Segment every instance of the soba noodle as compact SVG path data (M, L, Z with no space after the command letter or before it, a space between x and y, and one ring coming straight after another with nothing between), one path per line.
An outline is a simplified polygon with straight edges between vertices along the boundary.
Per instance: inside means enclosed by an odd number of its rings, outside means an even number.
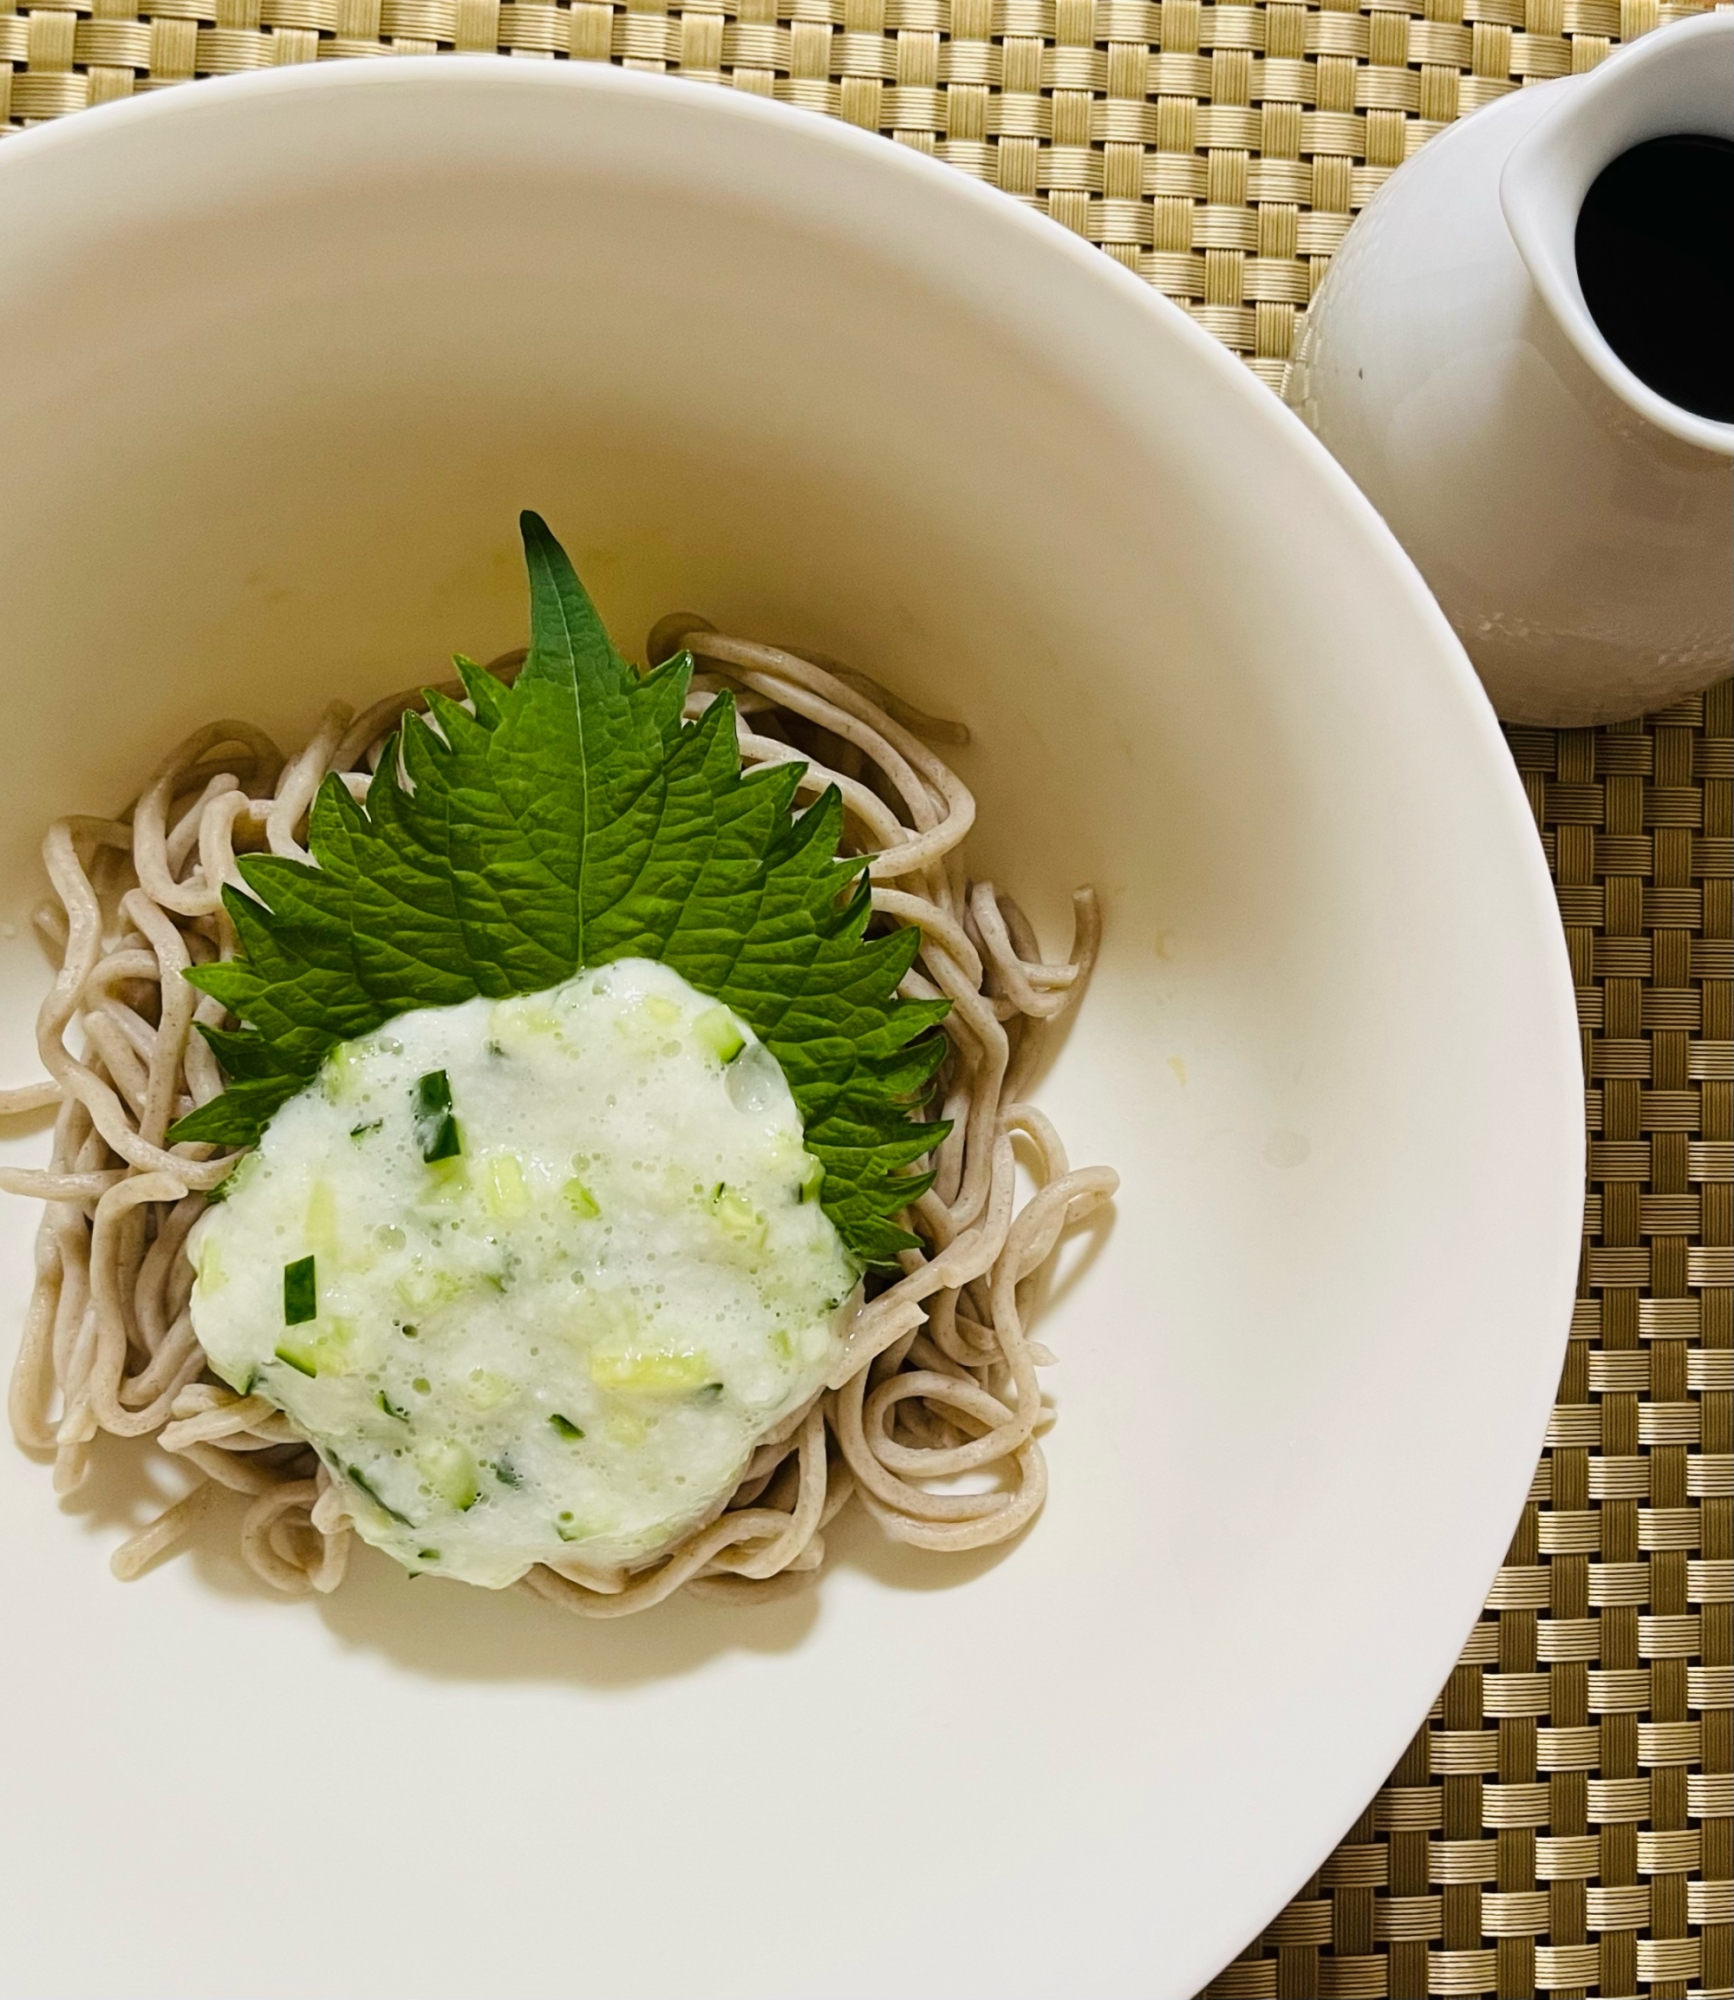
M518 1586L586 1616L624 1616L682 1591L759 1598L796 1586L824 1560L826 1528L854 1498L888 1535L926 1550L962 1551L1010 1538L1040 1509L1046 1489L1038 1367L1052 1360L1027 1326L1059 1237L1114 1192L1110 1168L1072 1169L1054 1126L1025 1096L1049 1025L1080 995L1097 947L1095 895L1077 891L1071 956L1050 964L1015 902L966 874L960 851L976 811L970 792L930 745L965 740L842 665L723 635L682 614L651 633L653 661L687 645L699 660L686 714L733 690L744 765L803 760L802 802L835 783L845 803L846 851L868 856L874 910L884 923L919 928L922 948L902 991L952 1001L936 1112L954 1122L932 1161L937 1177L906 1218L922 1243L864 1306L828 1387L758 1448L725 1511L644 1569L610 1575L535 1567ZM223 1024L224 1009L180 978L183 968L236 950L220 891L239 882L237 849L298 856L315 792L332 771L360 798L403 715L423 705L413 690L353 712L336 703L293 758L247 723L214 721L171 751L126 816L65 818L48 831L43 854L55 896L36 920L61 965L37 1021L46 1081L0 1094L0 1115L59 1107L46 1169L0 1168L0 1187L47 1203L36 1246L36 1280L9 1400L20 1444L53 1455L56 1490L68 1494L85 1479L96 1437L149 1438L193 1473L192 1489L113 1555L114 1573L129 1579L188 1536L223 1488L246 1497L241 1549L255 1573L284 1594L332 1591L343 1578L351 1530L328 1471L284 1416L258 1395L239 1395L209 1374L192 1327L186 1235L233 1158L203 1144L164 1145L172 1121L222 1090L222 1074L194 1023ZM510 680L523 655L511 654L490 669Z

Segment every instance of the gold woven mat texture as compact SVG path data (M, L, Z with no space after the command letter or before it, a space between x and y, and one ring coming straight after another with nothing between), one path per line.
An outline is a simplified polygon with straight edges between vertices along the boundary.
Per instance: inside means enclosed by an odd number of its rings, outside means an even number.
M1646 721L1594 731L1510 732L1553 869L1580 995L1591 1171L1578 1306L1547 1450L1490 1601L1438 1703L1394 1774L1314 1881L1207 1990L1219 1996L1734 1996L1734 784L1734 686L1727 683ZM11 130L185 79L318 59L451 50L617 62L748 90L842 118L933 154L1045 211L1177 301L1276 388L1306 305L1354 214L1392 170L1446 124L1516 87L1594 68L1614 45L1700 10L1659 0L1351 0L1208 6L1197 0L498 0L83 0L69 7L0 0L0 128ZM1249 1816L1262 1810L1255 1775L1236 1772Z
M1435 1708L1387 1784L1305 1891L1207 1991L1211 1996L1640 1995L1725 1995L1734 1989L1734 1533L1734 1005L1734 685L1726 681L1660 715L1599 730L1507 731L1552 867L1576 980L1586 1075L1590 1186L1572 1338L1542 1463L1489 1602Z

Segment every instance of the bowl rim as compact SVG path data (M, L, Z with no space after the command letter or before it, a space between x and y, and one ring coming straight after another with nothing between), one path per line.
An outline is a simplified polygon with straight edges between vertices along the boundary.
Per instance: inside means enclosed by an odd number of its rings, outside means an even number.
M1086 310L1090 291L1117 311L1144 314L1167 342L1177 342L1268 435L1270 450L1287 453L1323 484L1404 599L1406 612L1433 638L1430 658L1408 669L1437 676L1466 724L1504 821L1500 836L1537 922L1536 947L1547 968L1535 1015L1570 1056L1565 1073L1582 1072L1574 985L1552 882L1521 779L1465 650L1414 565L1373 505L1299 418L1233 354L1178 305L1076 233L955 167L825 114L673 74L629 71L607 62L513 62L497 54L447 54L305 64L198 80L198 88L133 96L28 129L0 148L0 214L18 175L65 155L99 150L131 127L225 118L268 96L414 90L436 95L471 90L600 92L626 99L679 102L689 115L774 128L848 159L936 213L949 208L952 226L989 229L1064 273ZM1281 1884L1231 1898L1236 1915L1203 1923L1191 1958L1156 1970L1163 1992L1192 1992L1277 1914L1349 1830L1422 1720L1462 1647L1459 1637L1383 1720L1337 1751L1337 1797L1313 1814ZM1582 1173L1561 1182L1546 1254L1573 1268L1581 1229ZM1494 1479L1481 1467L1476 1483L1505 1495L1514 1522L1543 1443L1552 1390L1534 1412L1532 1452ZM1478 1556L1437 1588L1462 1610L1467 1633L1499 1566ZM1561 1099L1562 1133L1581 1166L1585 1147L1580 1098ZM1572 1285L1560 1295L1558 1345L1565 1346Z

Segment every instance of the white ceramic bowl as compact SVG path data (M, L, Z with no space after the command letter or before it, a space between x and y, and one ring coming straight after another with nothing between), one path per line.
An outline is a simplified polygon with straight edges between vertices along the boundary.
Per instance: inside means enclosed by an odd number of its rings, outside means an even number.
M269 1995L1186 1995L1314 1868L1387 1772L1448 1669L1518 1514L1556 1377L1574 1274L1581 1182L1579 1075L1567 969L1539 847L1490 713L1446 624L1373 512L1279 403L1168 304L1075 238L913 153L745 97L601 70L451 59L287 71L140 100L8 141L0 160L0 883L14 925L35 896L32 845L51 814L115 807L179 731L223 711L293 731L331 694L366 695L522 632L515 510L543 509L629 641L670 606L856 659L975 729L981 866L1028 898L1052 932L1074 881L1101 885L1108 939L1093 992L1042 1093L1079 1157L1120 1167L1120 1212L1053 1310L1053 1498L1032 1534L1000 1558L949 1564L851 1536L819 1592L758 1613L696 1604L597 1629L528 1602L406 1579L375 1559L327 1606L270 1602L213 1551L119 1587L102 1558L144 1496L140 1455L116 1451L92 1494L58 1513L41 1469L0 1453L10 1692L2 1887L11 1991ZM5 1069L24 1075L42 965L22 935L6 943ZM30 1216L6 1208L0 1312L22 1309Z

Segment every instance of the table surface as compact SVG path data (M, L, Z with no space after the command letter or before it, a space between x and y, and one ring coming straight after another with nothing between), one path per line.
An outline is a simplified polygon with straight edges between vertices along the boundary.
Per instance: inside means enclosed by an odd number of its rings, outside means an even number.
M1433 1711L1388 1782L1311 1884L1207 1990L1220 1996L1734 1995L1734 882L1734 685L1726 682L1657 716L1600 730L1508 732L1552 866L1580 999L1590 1166L1578 1306L1547 1447L1494 1591ZM1232 6L1187 0L489 0L82 0L72 7L0 1L0 129L13 130L151 88L282 63L396 52L489 51L660 69L806 106L927 151L1044 211L1171 296L1276 388L1310 297L1354 214L1389 173L1445 124L1522 85L1593 68L1617 44L1700 10L1651 0L1360 0ZM1259 1813L1256 1772L1224 1774Z

